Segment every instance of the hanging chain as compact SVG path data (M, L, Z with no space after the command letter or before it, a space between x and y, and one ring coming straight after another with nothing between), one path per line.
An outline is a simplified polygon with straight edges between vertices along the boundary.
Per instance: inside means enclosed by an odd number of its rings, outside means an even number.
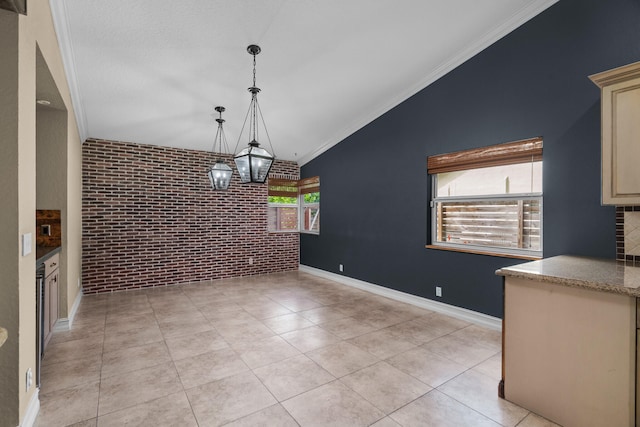
M257 86L256 85L256 54L253 54L253 87Z
M222 133L221 135L222 127L222 112L223 111L219 110L219 118L220 119L216 120L218 124L218 131L215 138L219 139L219 149L218 153L222 153Z
M252 139L250 140L257 141L258 139L258 131L257 112L256 108L257 102L256 77L256 55L254 52L253 57L253 70L252 105L253 110L252 113L252 123L251 123L253 130L252 135Z
M218 154L217 162L223 162L222 155L227 152L223 150L223 144L228 149L224 132L223 127L224 119L222 119L222 113L226 108L219 106L214 109L219 113L219 117L215 120L218 124L218 126L214 140L213 149L212 151L214 155ZM218 151L216 151L216 146L218 147Z

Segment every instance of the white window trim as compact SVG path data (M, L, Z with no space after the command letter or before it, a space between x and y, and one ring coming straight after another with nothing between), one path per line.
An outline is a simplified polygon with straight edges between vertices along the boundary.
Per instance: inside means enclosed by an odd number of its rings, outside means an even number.
M321 234L319 230L317 231L313 230L313 226L318 219L320 211L320 203L315 202L313 203L304 203L304 193L299 196L299 213L298 226L300 233L317 235ZM310 230L304 230L304 223L305 207L316 208L318 212L316 216L315 216L311 225Z
M304 230L304 208L306 207L317 208L319 216L320 208L320 203L315 202L313 203L304 203L304 195L298 195L298 203L274 203L268 202L268 208L274 207L277 208L281 207L286 208L296 208L298 212L297 217L297 230L268 230L269 233L302 233L306 234L319 235L321 231L309 230ZM314 219L314 223L318 219L317 215Z
M298 179L287 175L272 175L268 178L283 181L274 184L277 188L278 184L284 187L290 187L286 181L296 182L297 192L297 197L287 191L275 191L279 195L297 200L293 203L277 203L267 202L267 209L272 208L297 208L296 223L296 230L274 230L270 229L270 222L267 226L267 232L272 233L300 233L320 235L318 222L318 231L304 229L305 212L305 208L316 208L317 212L312 222L311 227L319 220L320 206L320 202L305 203L305 197L306 193L301 193L301 187L305 190L314 189L317 187L319 192L319 177L314 177L302 179ZM270 186L268 193L272 190ZM299 185L302 183L302 187Z

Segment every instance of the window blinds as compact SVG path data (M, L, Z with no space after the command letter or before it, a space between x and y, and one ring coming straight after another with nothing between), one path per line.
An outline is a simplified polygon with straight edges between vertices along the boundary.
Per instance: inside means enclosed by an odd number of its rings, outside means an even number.
M268 183L268 196L291 197L297 198L298 194L298 180L279 179L269 178Z
M543 141L541 137L534 138L473 149L432 156L427 157L427 168L429 174L434 174L486 167L505 165L538 161L542 161L542 155Z
M320 190L320 185L319 176L317 176L298 180L294 180L274 178L269 178L268 183L268 196L296 197L300 194L307 194L321 191Z
M298 181L298 188L300 194L306 194L318 192L320 191L320 185L319 176L302 179Z

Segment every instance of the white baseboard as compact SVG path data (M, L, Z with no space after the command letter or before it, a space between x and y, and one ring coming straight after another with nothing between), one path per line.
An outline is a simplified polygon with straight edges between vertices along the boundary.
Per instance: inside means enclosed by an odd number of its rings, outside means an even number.
M37 387L31 398L24 418L22 422L19 427L32 427L36 421L39 411L40 407L39 394L39 390Z
M435 301L414 295L348 277L312 267L303 265L299 265L299 271L326 278L345 285L350 286L392 299L444 314L496 330L502 330L502 319L467 309Z
M70 329L70 323L68 318L59 318L56 322L53 328L53 332L60 332L69 331Z
M82 291L78 292L78 293L67 318L59 318L54 327L54 332L64 331L68 331L71 327L76 314L80 304L82 297Z
M75 299L71 309L68 317L69 323L69 327L71 327L74 319L75 319L76 314L81 302L81 300L83 296L82 290L80 290L77 295Z

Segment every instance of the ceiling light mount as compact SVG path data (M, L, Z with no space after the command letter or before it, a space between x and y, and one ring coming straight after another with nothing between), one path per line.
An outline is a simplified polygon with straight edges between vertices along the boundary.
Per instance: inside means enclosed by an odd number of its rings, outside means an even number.
M252 55L254 56L260 53L261 52L261 48L257 45L252 44L247 47L247 52Z

